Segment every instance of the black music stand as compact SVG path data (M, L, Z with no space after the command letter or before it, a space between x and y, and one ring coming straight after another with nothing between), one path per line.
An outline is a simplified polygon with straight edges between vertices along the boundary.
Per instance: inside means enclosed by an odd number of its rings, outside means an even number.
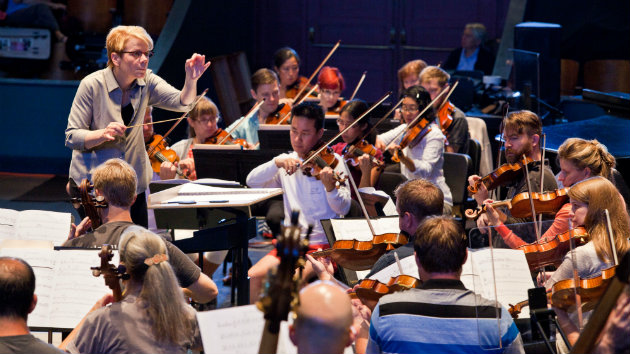
M193 153L197 175L198 178L215 178L227 180L236 181L245 186L248 173L256 167L271 160L278 155L287 151L281 150L214 150L198 148L194 148Z

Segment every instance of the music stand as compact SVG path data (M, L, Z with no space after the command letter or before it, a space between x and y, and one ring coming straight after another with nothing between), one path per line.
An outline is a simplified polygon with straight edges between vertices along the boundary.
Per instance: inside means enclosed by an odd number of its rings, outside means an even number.
M234 189L226 189L225 199L218 202L205 202L195 195L186 196L190 201L176 203L168 202L177 196L184 185L180 185L154 194L149 195L148 208L168 212L162 220L156 219L157 226L161 228L175 228L198 229L192 238L172 241L174 245L181 249L185 253L200 253L200 261L203 257L202 252L232 249L234 250L234 260L232 270L233 277L236 281L237 305L245 305L249 303L249 281L247 275L248 241L256 236L256 219L249 216L247 210L250 206L283 193L280 188L264 189L251 189L252 197L246 200L242 198L236 199L229 191ZM217 209L234 214L234 221L230 224L207 228L208 215ZM240 189L237 193L247 193L249 189ZM231 203L229 198L235 198Z
M198 178L214 178L239 182L242 185L246 185L246 179L248 174L256 167L271 160L284 151L272 150L212 150L196 146L192 149Z

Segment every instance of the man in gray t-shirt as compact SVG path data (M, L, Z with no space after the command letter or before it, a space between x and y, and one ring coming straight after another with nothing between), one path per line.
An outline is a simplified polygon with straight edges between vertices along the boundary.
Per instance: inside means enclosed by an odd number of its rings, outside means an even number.
M31 334L27 325L27 317L35 308L37 301L37 297L34 293L35 287L35 275L30 265L21 259L6 257L0 257L0 353L29 353L56 354L64 352L36 338Z

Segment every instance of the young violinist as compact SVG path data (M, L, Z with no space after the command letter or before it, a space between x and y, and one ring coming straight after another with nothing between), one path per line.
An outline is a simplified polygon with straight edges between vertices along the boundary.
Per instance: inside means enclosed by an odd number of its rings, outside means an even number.
M348 161L349 166L353 166L351 170L352 175L359 188L370 187L375 186L382 169L373 159L382 163L383 159L382 152L373 145L375 141L375 134L370 134L363 142L359 140L371 129L369 122L368 117L364 117L360 122L356 124L341 136L343 141L331 147L334 151ZM337 124L340 130L345 129L368 110L368 106L363 100L352 100L345 105L341 110L340 116L337 120ZM374 156L364 153L358 157L349 149L356 145L371 145L374 150Z
M439 100L435 102L435 106L437 114L437 118L440 122L439 125L442 129L443 133L446 137L445 146L445 151L458 153L467 154L470 137L467 121L464 112L459 109L446 99L446 93ZM429 92L432 100L445 90L449 90L451 86L449 84L450 76L447 72L440 68L435 66L427 66L419 75L420 84Z
M189 180L196 180L197 178L192 149L197 144L204 144L224 131L218 127L218 122L220 115L216 104L207 97L203 97L190 112L187 120L189 127L189 138L180 141L174 144L171 148L180 158L178 165L168 162L164 162L161 166L160 176L164 179L182 178L176 174L177 166L186 174Z
M274 65L273 67L279 78L279 97L282 99L294 99L299 91L302 90L308 79L299 75L300 58L296 51L289 47L283 47L276 51L274 55ZM308 86L304 91L309 90Z
M299 223L304 236L310 224L314 227L310 237L310 247L314 251L320 248L324 249L329 247L326 237L319 220L334 218L347 214L350 208L351 200L350 191L346 184L337 186L333 175L346 171L342 163L338 163L334 170L330 167L322 168L317 178L305 175L302 163L321 141L323 134L324 113L316 103L304 102L292 108L292 115L290 136L293 152L282 154L272 160L257 167L247 176L247 185L254 188L279 187L284 191L283 197L285 212L285 225L289 225L289 220L292 210L300 210ZM249 270L250 282L250 298L252 303L257 299L262 285L263 279L269 269L280 263L274 251L264 257ZM308 265L304 274L309 275L310 268ZM340 156L334 154L335 158L339 160Z
M504 121L504 126L502 131L505 142L505 157L508 163L513 164L523 160L523 155L533 161L527 165L528 169L522 173L521 177L511 183L506 196L510 200L520 193L528 191L528 185L532 187L532 192L540 192L541 173L544 173L543 186L543 192L557 190L557 184L553 173L546 163L541 171L541 156L540 139L542 132L542 123L539 117L531 111L523 110L510 113ZM484 201L488 199L489 192L482 183L477 192L473 196L479 205L483 205ZM521 223L531 221L531 219L514 218L507 209L501 221L505 224ZM483 212L476 221L481 233L486 233L489 222L487 214ZM486 238L480 236L471 236L474 246L485 244ZM474 175L469 177L468 182L472 186L482 178ZM503 245L503 239L493 237L493 241L500 242L495 246ZM532 243L535 239L527 240ZM526 169L521 166L521 170Z
M558 160L561 170L557 178L563 186L570 187L579 182L591 177L598 176L610 179L612 169L615 165L615 160L605 147L596 140L586 140L578 138L569 138L558 148ZM502 212L492 207L488 200L486 203L489 225L493 226L509 247L516 248L528 244L503 224L501 220L507 218ZM550 239L569 230L568 221L572 203L566 202L555 215L553 224L549 228L541 237L540 242Z
M321 70L318 77L319 93L320 104L326 115L339 115L342 108L347 102L344 100L340 100L340 96L345 88L345 81L340 71L335 67L324 66Z
M401 173L409 179L424 178L438 186L444 194L444 213L450 213L452 206L452 197L451 192L444 178L443 169L444 136L438 127L433 121L435 117L434 109L428 109L423 116L429 123L412 141L409 145L400 150L400 143L403 137L400 133L406 129L408 124L412 123L419 113L428 106L431 101L429 93L422 86L413 86L402 91L401 97L403 100L401 106L402 116L405 123L389 131L377 136L375 145L382 150L394 151L399 150L400 166ZM393 140L398 136L397 141Z
M623 257L630 247L628 239L630 235L630 223L625 204L617 188L607 179L603 177L593 177L574 184L569 191L571 207L570 215L573 225L585 227L589 235L589 242L582 246L576 248L565 256L562 263L545 284L547 289L551 290L557 282L574 277L573 260L577 267L578 276L582 279L597 277L606 269L614 265L614 257L608 233L605 209L609 211L612 233L617 255L619 260ZM561 326L566 333L570 342L574 343L579 334L576 318L576 311L569 314L556 307L555 310ZM582 314L586 322L593 311L588 311Z
M115 302L111 293L99 301L64 341L62 347L71 353L185 353L192 350L201 350L201 340L194 310L186 304L179 288L166 243L161 237L146 230L125 232L118 244L120 262L130 279L121 281L125 291L121 301Z
M258 131L260 124L265 124L271 118L280 119L286 114L290 113L290 106L286 103L279 104L279 91L278 78L275 72L265 68L256 71L252 76L251 80L252 88L250 92L255 101L265 100L258 110L247 122L241 122L244 117L240 118L231 124L226 130L236 139L245 139L250 145L255 145L259 142ZM288 118L284 123L288 125Z
M71 108L65 133L65 145L72 150L72 158L69 171L71 196L79 195L76 185L91 174L92 169L110 158L123 156L134 168L138 176L137 194L141 195L134 204L132 214L137 222L147 226L147 213L144 192L151 180L150 165L146 151L141 127L137 126L128 130L127 126L136 125L142 122L145 110L148 105L181 112L188 111L196 96L196 83L211 63L205 61L205 56L196 54L186 61L185 68L186 75L183 89L179 91L148 69L149 58L153 55L153 40L141 26L117 26L110 31L106 40L108 66L87 76L81 81Z
M463 266L467 258L467 238L460 224L450 216L437 216L426 219L418 228L413 245L415 260L422 283L419 287L386 295L380 298L372 314L369 331L360 331L359 338L369 336L365 353L524 353L522 338L513 320L509 315L507 309L493 301L484 298L464 286L460 279ZM357 348L357 352L363 352L362 348Z

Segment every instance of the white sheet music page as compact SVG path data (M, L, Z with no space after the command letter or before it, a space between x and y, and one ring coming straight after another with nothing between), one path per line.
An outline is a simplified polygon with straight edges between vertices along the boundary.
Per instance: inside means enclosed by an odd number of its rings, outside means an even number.
M361 241L372 241L373 236L366 220L364 219L331 219L331 223L335 236L336 240L350 240L355 239ZM400 231L397 217L385 217L377 219L372 219L370 220L376 234L393 233L397 233Z
M0 239L8 239L15 238L15 226L19 212L15 210L9 209L0 208Z
M36 286L35 293L38 297L38 302L35 309L28 317L28 326L33 327L74 328L100 298L111 291L105 284L103 278L93 276L90 267L100 266L99 250L69 250L55 251L51 249L23 248L5 248L0 250L0 256L18 257L26 261L33 268L36 279ZM118 264L118 258L116 250L112 264Z
M72 215L69 213L56 212L39 210L24 210L19 213L16 225L16 231L18 239L33 240L43 240L52 241L55 246L61 246L67 240L71 225L72 219Z
M249 305L245 306L240 306L203 312L197 312L197 318L205 353L226 354L241 353L245 354L258 352L259 347L264 326L264 320L263 313L257 309L255 305Z
M528 295L527 290L535 286L533 282L525 256L522 250L504 249L499 249L495 248L491 251L488 247L483 249L469 250L467 263L470 262L469 268L464 267L465 272L473 273L478 277L479 281L471 285L465 283L466 287L481 295L487 299L491 300L495 299L495 280L496 278L496 292L498 301L506 308L511 304L515 304L526 299ZM495 279L493 277L493 261L494 263L494 272ZM524 317L528 314L522 313Z
M395 277L401 274L397 263L393 263L393 264L372 275L369 279L374 279L379 281L379 282L387 284L392 277ZM400 259L401 266L403 271L403 274L407 275L412 276L419 279L418 267L415 261L415 256L412 255L404 258Z

